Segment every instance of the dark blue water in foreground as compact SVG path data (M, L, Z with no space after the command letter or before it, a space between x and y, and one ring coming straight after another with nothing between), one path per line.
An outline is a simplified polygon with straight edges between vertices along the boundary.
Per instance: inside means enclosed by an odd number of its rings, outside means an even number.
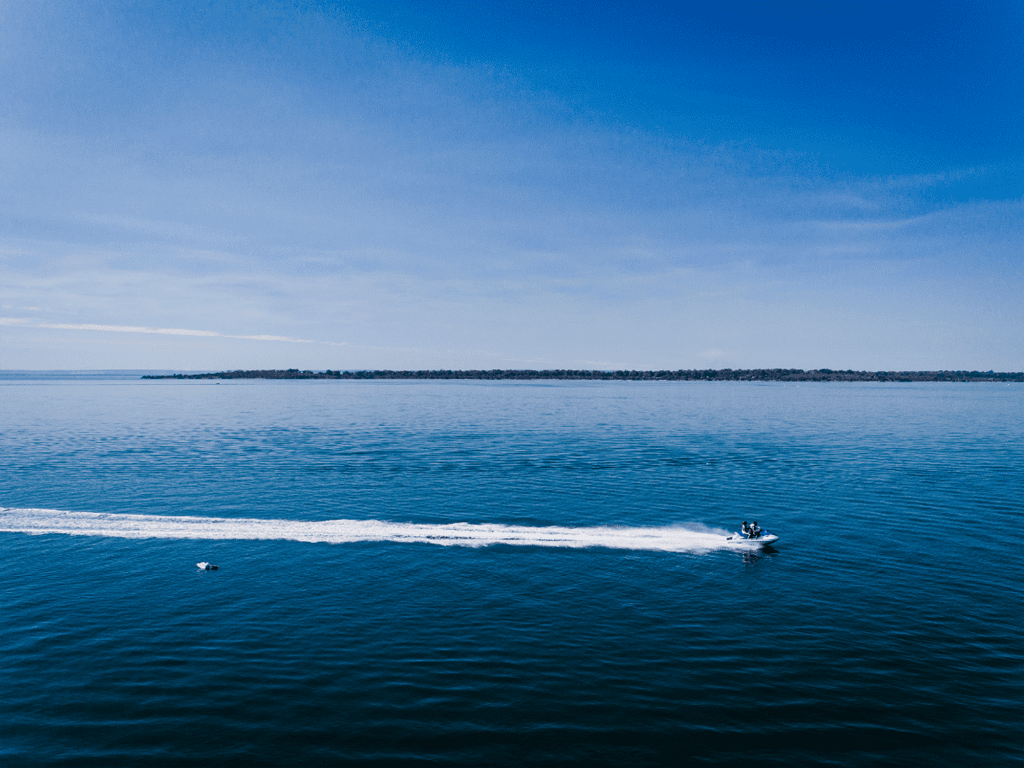
M1024 516L1024 388L990 384L524 383L490 382L146 382L108 379L0 380L0 507L0 558L0 762L4 765L312 765L339 762L482 765L546 763L887 766L1008 766L1024 759L1024 574L1019 533ZM340 519L418 524L482 523L515 535L516 542L473 547L400 540L318 543L312 522ZM108 536L11 532L25 508L107 514ZM775 549L763 552L686 544L754 519L783 536ZM581 547L569 531L563 545L531 545L533 530L622 526L622 548ZM148 539L160 526L126 514L194 517L198 539ZM647 550L633 540L670 525L680 534L680 551ZM282 520L285 539L246 540L251 518ZM218 572L197 571L200 559L220 564ZM42 521L64 526L60 512L45 512Z

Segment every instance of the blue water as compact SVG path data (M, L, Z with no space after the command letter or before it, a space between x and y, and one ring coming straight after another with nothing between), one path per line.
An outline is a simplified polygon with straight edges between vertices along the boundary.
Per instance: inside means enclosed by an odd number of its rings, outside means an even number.
M329 381L147 382L108 376L21 376L0 380L0 761L4 765L310 765L340 763L495 765L528 763L650 765L1007 766L1024 760L1024 582L1019 531L1024 515L1024 388L1002 384L565 383ZM762 551L725 542L745 518L782 535L775 548ZM198 571L198 561L217 563L219 571Z

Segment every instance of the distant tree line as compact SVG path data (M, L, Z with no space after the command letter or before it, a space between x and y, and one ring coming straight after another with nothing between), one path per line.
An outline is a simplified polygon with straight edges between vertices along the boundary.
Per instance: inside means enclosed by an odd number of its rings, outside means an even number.
M190 374L146 375L142 379L326 379L349 380L388 379L416 380L437 379L479 380L591 380L614 381L800 381L951 382L986 381L991 382L1024 382L1024 372L934 371L862 371L822 369L809 370L776 368L772 369L740 369L668 370L651 371L623 370L610 371L562 369L546 370L497 369L485 370L434 370L400 371L391 370L319 371L291 369L283 370L243 370Z

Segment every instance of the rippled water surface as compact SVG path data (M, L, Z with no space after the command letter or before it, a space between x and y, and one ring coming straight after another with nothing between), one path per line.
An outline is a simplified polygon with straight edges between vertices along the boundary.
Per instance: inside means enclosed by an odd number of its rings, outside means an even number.
M340 762L490 765L530 762L614 764L1004 766L1024 761L1024 599L1019 530L1024 514L1024 390L1017 384L819 384L580 382L147 382L108 376L0 380L0 761L4 765L308 765ZM782 537L773 550L736 546L726 538L745 520L756 520ZM198 561L217 563L219 571L198 571Z

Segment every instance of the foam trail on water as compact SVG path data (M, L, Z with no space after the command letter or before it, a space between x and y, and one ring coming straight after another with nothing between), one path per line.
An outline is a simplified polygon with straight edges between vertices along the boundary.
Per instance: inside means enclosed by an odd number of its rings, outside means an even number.
M372 541L427 543L446 546L485 546L497 544L577 548L600 547L619 549L693 552L745 546L745 542L727 541L728 532L702 527L699 531L683 527L545 527L466 523L438 524L400 523L376 520L354 520L342 519L318 521L88 513L41 509L0 508L0 531L33 534L59 534L137 539L284 540L332 544Z

